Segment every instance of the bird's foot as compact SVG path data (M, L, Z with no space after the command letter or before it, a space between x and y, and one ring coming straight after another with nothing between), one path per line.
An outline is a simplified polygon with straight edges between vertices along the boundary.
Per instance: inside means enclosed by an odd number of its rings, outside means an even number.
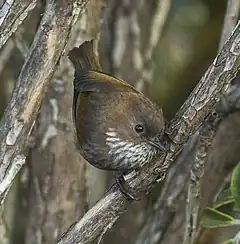
M177 144L177 142L168 131L165 131L165 134L169 141L174 144Z
M124 195L130 200L135 200L139 201L140 199L140 198L137 194L133 192L133 190L130 186L125 179L123 174L116 174L115 177L116 182L120 189L120 190L123 194Z

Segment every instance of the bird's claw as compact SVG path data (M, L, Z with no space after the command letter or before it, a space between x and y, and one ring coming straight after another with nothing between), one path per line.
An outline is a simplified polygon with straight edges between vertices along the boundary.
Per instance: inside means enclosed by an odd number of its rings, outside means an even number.
M132 189L131 188L124 178L123 175L116 175L115 178L116 182L120 189L120 190L123 194L124 195L130 200L135 200L139 201L140 199L140 197L133 193Z
M168 131L166 131L164 132L169 141L173 143L173 144L177 144L177 142Z

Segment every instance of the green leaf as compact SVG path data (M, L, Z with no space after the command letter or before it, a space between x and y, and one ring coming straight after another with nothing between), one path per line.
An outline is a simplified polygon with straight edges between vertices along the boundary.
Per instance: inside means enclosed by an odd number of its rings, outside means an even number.
M212 207L213 208L215 209L221 207L221 206L229 204L234 202L234 197L233 199L232 193L230 189L225 189L227 190L222 191L218 196Z
M238 164L234 169L232 174L230 187L232 195L234 199L235 203L234 209L237 211L240 211L240 167Z
M234 244L233 239L230 239L226 241L221 244L233 244L233 242Z
M201 219L201 225L206 228L210 228L223 227L230 226L235 224L235 219L233 218L229 215L223 213L215 209L209 207L204 210L203 215Z

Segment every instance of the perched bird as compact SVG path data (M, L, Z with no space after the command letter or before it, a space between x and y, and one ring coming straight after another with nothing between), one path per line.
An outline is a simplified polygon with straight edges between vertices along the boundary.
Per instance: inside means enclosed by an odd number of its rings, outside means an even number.
M98 58L94 53L93 48L93 41L88 41L77 47L73 48L68 55L70 60L75 68L73 105L72 109L73 115L73 119L76 135L76 142L81 154L89 163L98 168L105 170L117 171L119 176L142 167L154 158L166 150L160 140L164 133L164 118L161 109L140 92L124 81L110 75L103 73ZM125 186L120 185L122 191L128 195L125 190ZM123 183L122 178L119 182Z

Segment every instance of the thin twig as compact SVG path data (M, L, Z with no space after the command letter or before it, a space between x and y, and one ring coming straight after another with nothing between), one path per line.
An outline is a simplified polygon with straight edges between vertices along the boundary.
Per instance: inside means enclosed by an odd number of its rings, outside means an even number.
M235 244L239 244L240 242L240 231L239 231L232 240L232 243Z
M108 64L109 68L114 75L120 78L125 79L139 90L145 93L147 93L149 89L149 85L152 81L153 65L153 56L163 32L164 27L171 5L171 0L157 0L151 1L145 0L140 2L137 0L132 1L126 0L120 1L112 1L106 14L109 24L105 20L103 27L105 28L104 35L102 35L102 39L110 43L111 47ZM125 64L128 64L129 72L126 72ZM109 27L112 34L108 34ZM132 75L125 75L129 73Z
M154 51L156 48L162 35L163 31L171 5L171 0L159 0L155 3L157 3L156 9L157 7L157 9L152 19L152 23L148 26L150 26L148 44L145 46L147 47L144 53L143 62L147 64L143 65L142 66L140 72L141 76L137 83L136 84L136 88L141 91L145 90L144 89L144 86L149 85L149 84L152 80L153 64L153 57Z
M37 1L38 0L20 0L22 1L16 0L7 0L3 5L0 10L0 48L1 48L22 23L29 13L29 12L35 8Z
M13 40L11 40L7 42L1 50L0 61L0 74L1 74L3 69L5 68L6 64L11 56L12 51L13 51L15 46L13 42L11 41Z
M29 51L29 47L27 43L22 37L19 33L16 32L12 37L11 39L14 44L18 50L19 50L21 54L24 59L27 57Z
M222 95L229 86L231 81L235 76L240 67L239 66L240 51L239 47L240 39L240 22L228 42L224 45L223 49L209 68L206 73L177 114L170 124L169 129L170 135L177 144L170 144L170 151L156 162L149 165L141 170L136 178L129 179L129 183L136 192L136 194L142 194L157 182L159 178L159 174L163 174L178 154L180 149L182 149L188 138L195 133L208 114L210 113ZM86 243L95 240L102 232L107 225L113 224L116 220L127 208L130 202L123 196L115 184L110 191L91 209L89 210L83 218L63 235L58 244ZM166 139L165 143L169 145L169 141Z

